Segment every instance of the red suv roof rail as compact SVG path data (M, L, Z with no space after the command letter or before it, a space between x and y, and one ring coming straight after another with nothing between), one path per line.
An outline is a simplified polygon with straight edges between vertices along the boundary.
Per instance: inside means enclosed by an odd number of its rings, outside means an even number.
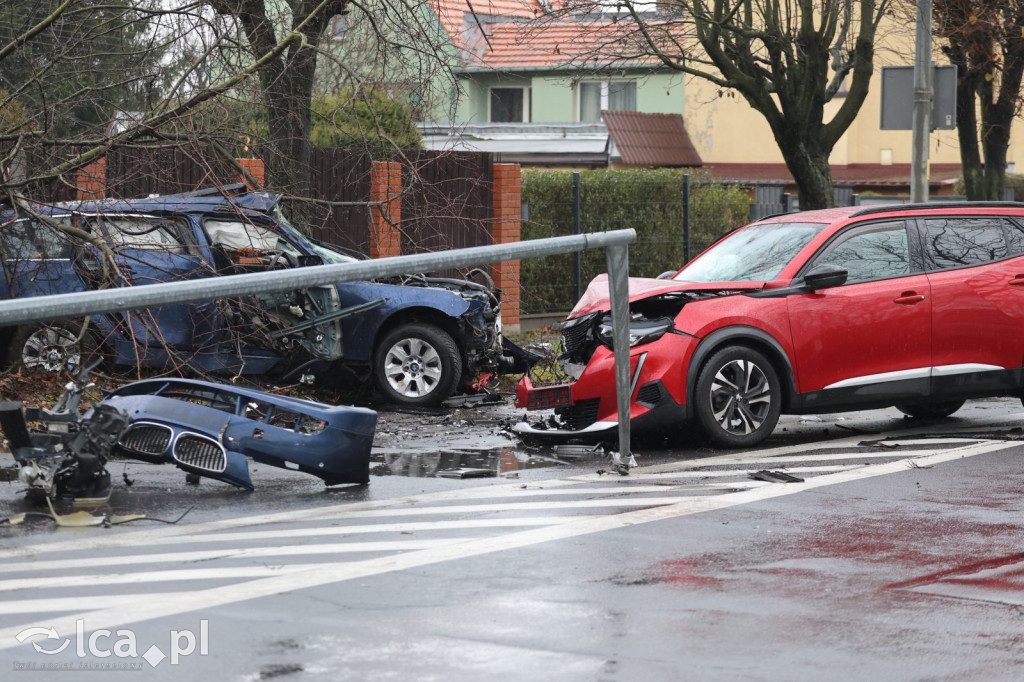
M986 202L972 201L937 201L928 203L897 204L870 206L851 213L849 217L856 217L871 214L878 213L932 209L940 210L944 209L975 208L1013 208L1024 209L1024 203L1007 201L990 201Z

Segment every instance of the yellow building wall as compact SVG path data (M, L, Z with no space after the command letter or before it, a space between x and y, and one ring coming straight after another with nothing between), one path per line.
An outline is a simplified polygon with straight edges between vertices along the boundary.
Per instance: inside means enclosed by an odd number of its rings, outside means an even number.
M704 163L784 163L766 120L737 93L724 90L702 79L691 77L686 81L684 119L693 142ZM914 44L913 27L895 28L891 22L880 27L875 57L875 70L867 96L855 120L834 148L830 161L833 165L866 164L911 164L912 145L911 131L880 130L882 66L912 66ZM956 130L936 130L930 134L929 163L960 163ZM1017 172L1024 172L1024 146L1018 133L1024 133L1018 117L1013 128L1007 163L1015 163ZM827 105L825 114L828 121L843 102L838 97ZM933 60L937 64L948 64L937 49Z

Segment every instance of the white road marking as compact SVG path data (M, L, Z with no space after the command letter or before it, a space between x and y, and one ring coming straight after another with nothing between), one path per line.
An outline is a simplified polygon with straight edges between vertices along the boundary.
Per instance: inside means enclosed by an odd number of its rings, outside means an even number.
M122 585L170 581L201 580L233 580L263 578L308 570L310 565L296 565L232 567L201 569L181 569L145 572L92 574L35 578L25 578L0 581L0 591L11 591L24 589L86 587L105 585ZM148 601L149 595L138 595L139 600L143 602ZM0 642L0 650L4 646Z
M723 470L670 471L655 473L649 473L639 472L630 474L630 478L641 481L654 480L694 479L726 477L745 477L759 468L753 467L743 469ZM760 468L777 469L792 474L808 473L821 474L831 473L870 466L867 464L852 464L848 465L833 465L794 467L762 467Z
M611 479L607 477L603 480L621 484L601 487L586 487L582 486L572 487L559 487L548 489L544 484L532 486L522 486L518 489L510 490L503 487L497 491L488 487L483 487L466 490L462 499L490 499L541 496L600 495L616 495L659 492L663 493L675 489L671 486L647 485L639 485L631 484L635 477L622 477L617 475Z
M411 533L446 530L530 527L550 525L564 522L566 516L447 520L419 522L382 523L306 528L287 528L276 530L209 533L195 536L181 536L161 538L155 542L132 544L133 549L153 545L162 546L178 544L253 542L278 539L320 537L357 534ZM34 545L32 556L69 551L52 545Z
M990 441L948 449L928 455L814 477L802 483L775 484L717 496L697 496L677 499L675 503L611 515L568 520L561 524L483 538L466 538L438 544L432 548L352 562L331 562L313 565L291 565L274 569L265 568L269 576L212 588L171 595L139 595L136 599L99 609L90 609L46 621L45 625L61 631L74 631L77 620L84 618L90 630L109 628L181 614L304 589L523 547L762 501L828 486L905 471L911 461L920 466L928 466L1020 446L1016 443ZM0 629L0 650L20 645L15 637L27 624ZM78 576L84 582L95 580L95 576ZM171 576L192 571L170 571ZM125 579L138 578L139 574L129 575Z
M169 553L94 557L0 565L0 573L32 572L78 569L93 569L103 567L123 567L146 564L205 562L215 560L236 560L241 559L311 555L378 552L394 552L420 550L452 542L452 538L427 540L383 541L273 546L269 547L244 547ZM0 591L8 590L7 581L0 580Z
M296 522L313 522L343 515L351 511L377 509L398 505L454 501L478 495L478 487L412 496L398 500L383 500L364 502L348 502L315 508L237 517L194 524L183 523L179 525L135 531L120 529L107 535L46 543L45 545L26 545L0 551L0 560L4 559L31 556L38 552L84 550L112 547L133 547L143 544L154 544L164 539L266 524ZM646 467L642 471L646 475L727 464L749 466L771 457L771 462L762 462L765 466L779 462L775 455L811 452L825 448L853 448L866 439L894 438L894 433L854 434L849 437L825 442L816 442L795 446L790 445L738 454L733 453ZM594 475L548 480L538 484L527 484L529 490L539 485L550 492L554 488L603 479ZM1024 416L1021 412L972 423L971 429L983 430L1006 423L1020 423ZM503 483L484 487L496 496L522 489L522 483ZM890 452L889 456L911 455L911 453ZM909 438L916 434L912 432L899 432ZM603 481L615 480L614 477L604 476ZM966 428L957 428L962 433Z
M42 613L67 611L70 600L66 597L23 600L8 600L0 601L0 615L38 614ZM105 595L75 596L74 601L75 607L79 609L94 609L109 608L122 604L129 604L138 599L138 595L111 594ZM148 593L145 598L157 598L172 597L181 593Z
M62 551L85 550L110 547L134 547L140 544L153 544L167 538L266 524L296 522L313 522L335 517L347 511L385 509L392 506L464 500L465 493L474 489L461 489L434 493L429 493L401 498L362 502L350 502L321 507L253 515L239 516L215 521L192 524L184 523L167 527L133 531L118 529L115 534L52 542L41 545L30 544L6 550L0 550L0 559L30 556L43 547L48 551ZM575 483L567 480L544 481L544 488L552 488ZM489 486L491 490L522 489L522 483Z

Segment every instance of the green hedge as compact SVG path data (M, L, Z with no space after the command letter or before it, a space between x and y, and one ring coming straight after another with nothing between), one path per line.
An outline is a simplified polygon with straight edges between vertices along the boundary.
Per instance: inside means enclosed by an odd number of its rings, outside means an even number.
M684 263L683 194L684 175L690 174L690 256L694 256L727 231L748 222L750 199L742 189L710 182L704 173L668 169L636 169L632 170L594 170L580 173L581 231L585 233L628 228L636 229L639 240L629 250L631 276L654 277L667 270L675 270ZM523 239L530 239L573 234L573 206L572 171L522 169L522 199L530 214L523 224ZM521 265L522 308L524 313L568 311L575 302L573 283L574 256L570 254L523 261ZM584 289L592 277L606 270L604 251L591 250L583 253L582 279Z

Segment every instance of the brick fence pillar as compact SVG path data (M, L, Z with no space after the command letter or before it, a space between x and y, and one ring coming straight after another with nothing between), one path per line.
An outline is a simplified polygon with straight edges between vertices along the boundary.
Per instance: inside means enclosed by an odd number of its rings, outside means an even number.
M101 158L78 170L76 177L76 198L81 200L101 199L105 197L106 185L106 158Z
M518 242L521 238L521 172L519 164L500 164L493 165L493 243L500 244ZM520 332L520 260L495 263L492 272L495 285L502 293L502 320L506 333L515 334Z
M370 258L377 258L397 256L401 255L401 236L399 228L401 217L401 195L402 189L401 166L399 162L373 161L371 166L370 211Z
M258 158L239 158L235 160L245 172L240 175L239 181L247 185L250 190L259 190L266 186L266 172L263 160Z

